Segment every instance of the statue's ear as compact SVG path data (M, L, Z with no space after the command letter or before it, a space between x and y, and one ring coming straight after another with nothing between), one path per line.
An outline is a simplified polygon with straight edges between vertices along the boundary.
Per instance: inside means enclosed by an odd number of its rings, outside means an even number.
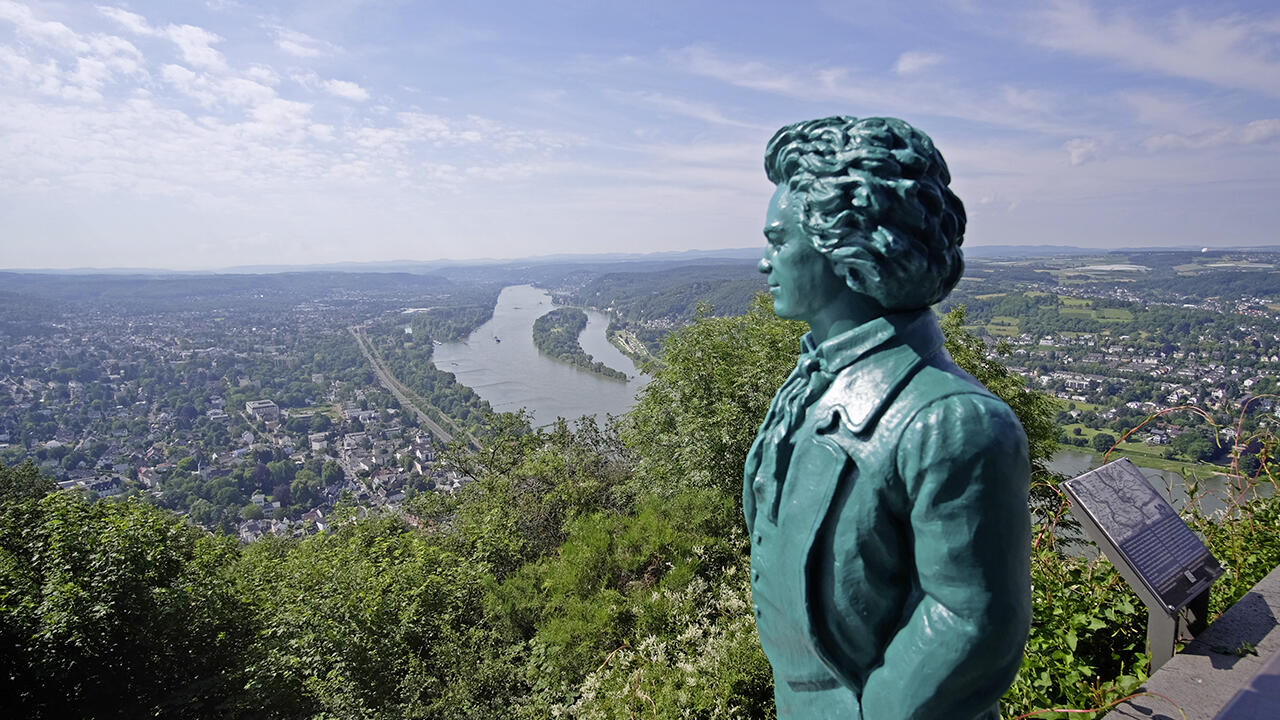
M872 290L880 281L880 270L877 262L859 243L835 249L827 256L833 267L833 271L844 279L846 284L853 292L874 297Z

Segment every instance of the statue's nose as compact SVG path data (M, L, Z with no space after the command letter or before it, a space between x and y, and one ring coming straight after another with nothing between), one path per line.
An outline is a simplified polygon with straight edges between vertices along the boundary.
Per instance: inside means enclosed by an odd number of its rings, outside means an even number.
M757 270L761 273L767 274L771 271L772 267L772 263L766 258L761 258L757 266Z

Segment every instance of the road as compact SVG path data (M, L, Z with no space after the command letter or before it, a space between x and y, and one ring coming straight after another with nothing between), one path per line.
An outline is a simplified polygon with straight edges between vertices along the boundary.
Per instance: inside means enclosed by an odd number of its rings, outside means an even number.
M453 432L447 431L425 412L424 408L430 408L444 416L443 412L427 403L424 399L399 382L382 363L361 329L355 326L347 328L354 337L382 385L395 396L402 406L412 409L432 433L446 443L450 442L455 434L464 434L473 449L478 449L478 444L474 437L457 428L456 424L449 422L455 427Z

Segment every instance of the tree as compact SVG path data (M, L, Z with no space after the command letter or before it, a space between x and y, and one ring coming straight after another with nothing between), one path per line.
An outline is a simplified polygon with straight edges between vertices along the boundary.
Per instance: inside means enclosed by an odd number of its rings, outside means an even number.
M1116 443L1116 438L1112 435L1108 433L1100 433L1094 435L1091 440L1091 445L1096 452L1103 453L1109 451Z
M298 471L290 487L290 496L295 504L312 507L320 502L323 487L320 477L309 471L304 469Z
M322 484L327 487L340 483L344 480L345 475L341 467L336 461L331 460L324 463L320 476Z
M33 462L29 460L17 468L10 468L0 465L0 507L29 500L36 500L57 489L56 485L53 480L41 474Z
M233 539L212 537L168 512L135 500L96 504L75 493L57 493L0 508L0 658L0 692L9 715L28 718L239 717L253 706L243 694L245 654L257 633L252 614L232 590L230 569L239 552Z
M623 439L638 455L635 468L637 484L667 494L686 487L716 487L735 497L740 492L743 463L772 396L785 379L795 361L799 338L806 331L802 323L778 319L773 312L768 295L760 294L745 315L733 317L706 317L705 312L690 326L672 332L665 341L660 365L651 368L654 379L646 386L624 424Z

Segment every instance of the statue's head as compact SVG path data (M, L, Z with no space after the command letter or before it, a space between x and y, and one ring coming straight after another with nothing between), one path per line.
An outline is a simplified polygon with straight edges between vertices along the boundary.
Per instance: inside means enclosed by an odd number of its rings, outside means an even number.
M887 312L921 309L941 301L957 283L963 271L962 241L966 220L963 204L949 188L949 168L927 135L897 118L839 116L791 124L779 130L767 145L765 166L768 178L778 186L773 205L793 206L785 215L794 218L815 249L825 257L834 273L854 292L869 297Z

